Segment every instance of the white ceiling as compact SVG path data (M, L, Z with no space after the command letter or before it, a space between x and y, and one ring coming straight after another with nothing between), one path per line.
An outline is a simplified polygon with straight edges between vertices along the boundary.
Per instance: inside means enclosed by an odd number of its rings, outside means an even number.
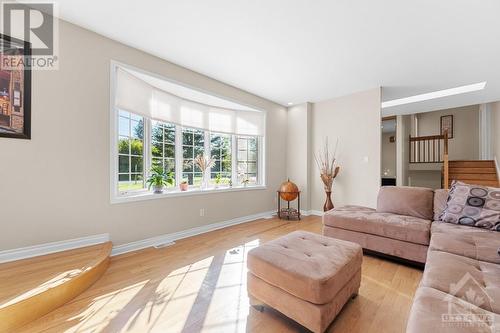
M288 103L315 102L375 87L383 86L383 101L485 81L489 83L484 91L388 109L384 109L384 114L409 113L500 100L500 0L425 0L411 1L391 0L367 1L353 0L218 0L206 1L184 0L152 0L148 1L126 0L56 0L59 4L60 16L64 19L129 45L284 105Z

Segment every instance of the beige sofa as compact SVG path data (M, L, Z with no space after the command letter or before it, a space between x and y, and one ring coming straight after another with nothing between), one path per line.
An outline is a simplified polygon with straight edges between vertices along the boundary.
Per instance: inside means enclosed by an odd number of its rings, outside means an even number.
M447 191L405 187L381 187L377 209L349 206L336 209L326 213L323 219L325 235L358 243L365 249L419 263L426 263L422 280L416 293L408 321L407 333L426 332L500 332L500 256L498 252L500 245L500 233L472 227L449 224L438 221L439 216L446 205Z

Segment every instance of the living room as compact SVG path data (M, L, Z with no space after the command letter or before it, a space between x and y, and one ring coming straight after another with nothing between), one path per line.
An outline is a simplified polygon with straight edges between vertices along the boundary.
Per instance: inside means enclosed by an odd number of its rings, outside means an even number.
M500 3L490 0L477 3L449 1L409 3L271 1L258 3L177 1L156 2L59 0L48 2L2 2L0 90L0 200L3 210L0 244L0 332L431 332L493 332L500 329L499 286L498 182L500 154L500 55L498 14ZM390 163L384 163L386 142L395 150ZM381 186L384 178L392 178L395 186ZM384 121L392 121L389 132Z

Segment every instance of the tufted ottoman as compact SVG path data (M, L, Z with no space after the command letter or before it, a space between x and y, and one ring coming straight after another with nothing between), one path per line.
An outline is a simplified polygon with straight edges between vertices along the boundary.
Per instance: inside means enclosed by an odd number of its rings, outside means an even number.
M361 246L351 242L335 239L303 231L296 231L287 235L259 246L248 253L248 292L251 304L255 306L265 304L279 311L314 332L324 332L350 298L356 296L360 287L361 275L362 253Z

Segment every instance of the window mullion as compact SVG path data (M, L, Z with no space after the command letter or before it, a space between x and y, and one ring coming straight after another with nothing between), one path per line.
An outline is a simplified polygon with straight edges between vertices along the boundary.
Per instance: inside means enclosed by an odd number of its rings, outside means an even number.
M175 174L176 184L179 185L182 181L182 173L183 167L182 169L183 161L182 139L182 129L179 125L175 125Z
M232 170L231 174L231 178L233 186L237 186L237 179L238 181L237 174L238 170L237 169L237 157L238 159L237 152L237 148L238 150L237 143L237 139L236 135L232 135L231 138L232 143L231 148L232 161L231 162L231 170Z
M204 133L204 155L205 157L210 159L211 158L210 135L211 133L207 130L205 130ZM209 168L205 170L205 174L202 176L206 178L207 180L207 184L211 183L210 182L211 176L211 168Z
M152 131L151 127L151 120L147 118L144 118L144 122L143 153L144 167L143 174L143 178L144 178L143 182L144 186L144 181L147 177L149 175L149 171L151 168L152 163L151 162L152 157L151 150L152 145L151 144Z

